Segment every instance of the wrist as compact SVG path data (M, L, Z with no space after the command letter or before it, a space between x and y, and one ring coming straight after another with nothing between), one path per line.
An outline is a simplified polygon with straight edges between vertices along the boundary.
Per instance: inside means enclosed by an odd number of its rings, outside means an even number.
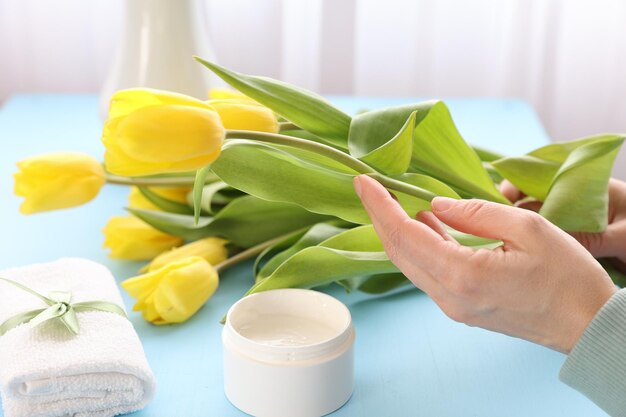
M618 290L612 282L610 278L604 272L603 285L597 285L596 291L584 293L584 302L579 303L575 303L571 306L569 315L571 319L571 324L568 329L564 332L560 342L555 348L562 353L569 354L599 311Z

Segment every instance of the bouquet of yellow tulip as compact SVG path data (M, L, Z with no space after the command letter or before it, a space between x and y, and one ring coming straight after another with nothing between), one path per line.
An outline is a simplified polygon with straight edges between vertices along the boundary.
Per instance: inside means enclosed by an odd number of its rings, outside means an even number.
M598 135L565 143L548 145L520 157L507 157L471 147L461 137L444 102L432 101L371 111L351 117L311 92L268 78L241 74L196 58L240 93L220 92L208 102L174 93L147 89L124 90L114 94L102 136L105 147L104 166L89 156L73 153L41 155L19 162L15 182L15 193L26 198L20 210L27 213L71 207L91 201L105 183L131 186L128 217L113 217L104 229L106 246L111 248L111 258L151 260L138 275L121 284L138 301L134 308L142 311L145 319L156 324L185 322L208 300L217 288L219 270L256 256L253 268L254 281L248 293L288 287L317 287L333 283L371 293L386 292L409 282L388 259L351 184L354 175L369 174L394 193L402 207L411 214L430 208L430 200L437 195L459 198L481 198L510 205L495 186L505 177L532 199L544 202L539 213L567 231L601 232L607 225L607 190L611 167L625 136L617 134ZM450 231L460 243L477 248L496 248L500 242Z

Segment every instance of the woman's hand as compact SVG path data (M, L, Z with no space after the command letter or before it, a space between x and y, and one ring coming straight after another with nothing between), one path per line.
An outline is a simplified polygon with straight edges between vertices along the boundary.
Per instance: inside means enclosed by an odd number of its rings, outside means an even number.
M438 197L432 201L432 212L421 212L417 217L419 221L411 219L384 187L368 176L357 176L354 185L391 260L415 285L430 295L448 316L457 321L518 337L568 353L602 305L613 295L616 289L608 275L592 256L576 240L532 211L480 200L460 200ZM460 245L448 235L441 222L459 231L483 237L502 240L505 245L495 250L480 249L474 250Z
M608 221L609 225L605 231L601 233L571 233L593 256L600 258L613 258L614 262L622 271L626 272L626 183L612 178L609 183L609 206ZM503 194L512 202L520 207L537 211L541 208L541 203L536 201L525 202L521 199L527 197L509 182L505 180L500 187Z

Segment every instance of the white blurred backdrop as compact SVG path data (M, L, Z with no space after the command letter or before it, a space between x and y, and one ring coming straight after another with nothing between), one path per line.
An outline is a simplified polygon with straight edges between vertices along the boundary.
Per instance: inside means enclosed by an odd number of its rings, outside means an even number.
M606 131L626 131L626 0L250 0L205 0L210 39L219 62L240 71L268 75L326 94L385 95L432 97L465 96L520 97L529 101L538 112L553 140L565 140ZM19 92L98 92L109 69L120 34L123 0L0 0L0 102ZM616 166L616 175L626 179L626 150Z

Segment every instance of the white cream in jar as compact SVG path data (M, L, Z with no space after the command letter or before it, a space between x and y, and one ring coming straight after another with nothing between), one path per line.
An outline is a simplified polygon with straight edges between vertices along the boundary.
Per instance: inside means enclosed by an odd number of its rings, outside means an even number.
M319 343L331 339L335 336L336 330L322 322L318 320L288 315L272 314L274 315L260 315L253 320L240 326L237 330L242 336L253 341L264 345L275 346L301 346Z
M349 311L341 302L330 296L316 291L299 289L281 289L254 294L244 298L233 305L229 311L222 335L224 350L224 383L226 396L236 407L249 414L260 417L317 417L330 413L343 405L350 397L353 387L353 347L355 335Z

